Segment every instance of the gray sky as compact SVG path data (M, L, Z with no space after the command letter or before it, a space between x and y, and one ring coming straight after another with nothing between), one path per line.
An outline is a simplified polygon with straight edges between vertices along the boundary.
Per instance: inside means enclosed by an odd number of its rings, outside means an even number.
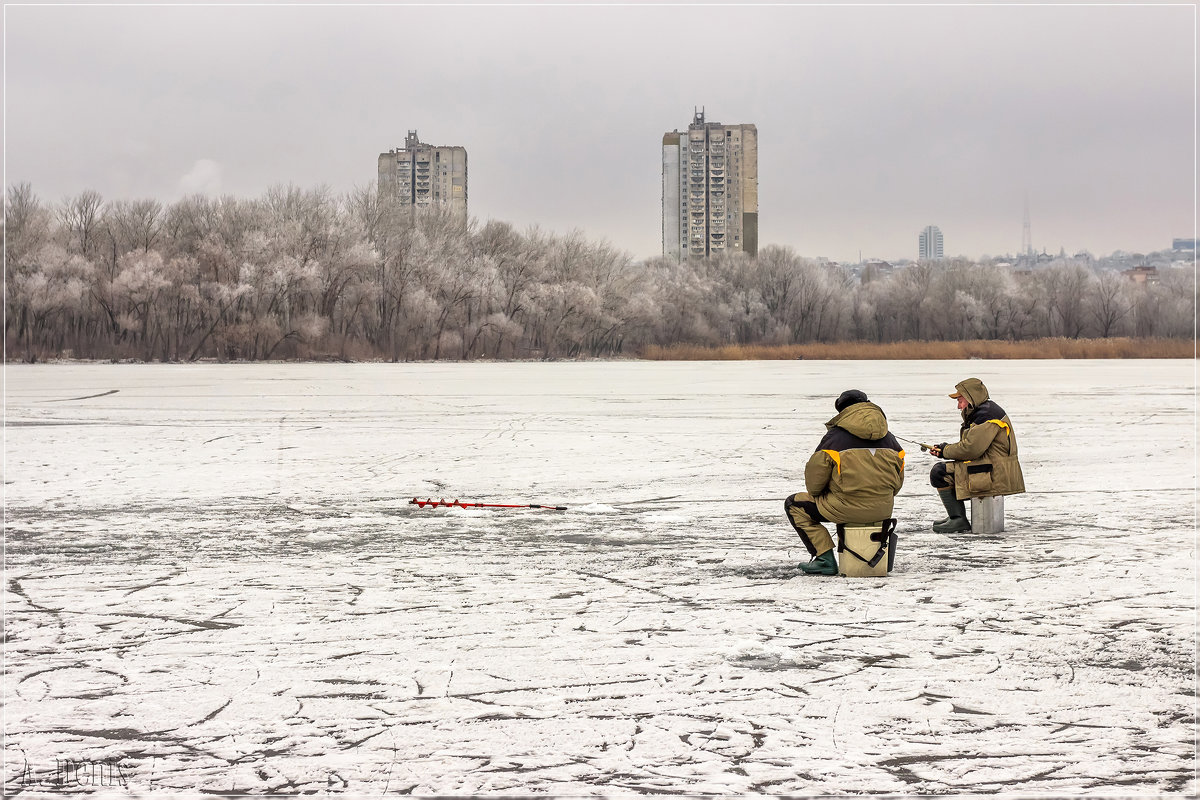
M1057 251L1160 250L1195 231L1195 8L1191 6L938 6L77 6L5 8L5 185L26 181L48 202L92 188L110 199L153 197L169 202L193 191L251 197L278 183L346 191L374 180L378 153L402 145L407 129L433 144L468 148L470 215L563 232L576 228L642 258L661 253L661 135L690 123L694 106L705 106L709 121L756 124L759 132L760 242L792 246L805 256L916 258L918 232L929 223L942 228L948 255L998 254L1020 250L1026 194L1035 248Z

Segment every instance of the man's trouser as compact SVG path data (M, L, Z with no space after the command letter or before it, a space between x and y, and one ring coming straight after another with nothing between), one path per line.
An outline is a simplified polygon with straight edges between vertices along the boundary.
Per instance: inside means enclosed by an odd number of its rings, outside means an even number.
M954 481L953 476L949 474L946 462L938 461L932 468L930 474L930 480L931 484L934 488L939 490L954 486Z
M785 499L784 506L786 515L811 555L816 556L833 549L834 543L827 529L820 523L829 522L820 512L812 496L807 493L797 493Z

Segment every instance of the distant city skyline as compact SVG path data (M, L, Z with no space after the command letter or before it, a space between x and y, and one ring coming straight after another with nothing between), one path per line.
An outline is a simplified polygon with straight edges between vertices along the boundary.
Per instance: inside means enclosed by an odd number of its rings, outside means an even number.
M257 198L273 185L322 186L340 194L378 180L369 160L415 128L426 141L459 145L471 153L470 216L563 233L574 229L644 259L662 253L660 137L699 107L719 121L753 121L759 131L759 247L784 244L802 255L844 261L910 257L914 233L935 219L952 242L947 257L1015 254L1022 250L1026 197L1035 251L1164 250L1174 238L1195 237L1195 7L1189 3L1143 6L885 5L863 6L647 6L5 6L5 185L27 181L47 203L93 188L109 200L151 197L168 203L192 192ZM674 43L699 40L721 30L722 64L699 78L681 67ZM448 58L443 37L417 37L396 48L395 29L454 30L454 55Z

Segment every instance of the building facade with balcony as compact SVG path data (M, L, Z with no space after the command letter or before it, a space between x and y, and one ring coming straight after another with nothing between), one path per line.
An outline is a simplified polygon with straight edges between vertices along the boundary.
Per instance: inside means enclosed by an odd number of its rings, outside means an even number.
M944 258L943 236L938 226L929 225L919 234L919 260L936 260Z
M441 206L467 215L467 152L462 146L436 146L420 142L416 130L409 130L403 147L380 154L378 160L378 189L380 197L395 199L400 205L421 208Z
M662 229L663 255L677 260L693 257L704 257L723 252L742 252L756 256L758 247L758 199L757 130L754 124L726 125L705 121L704 111L696 111L692 123L685 132L677 130L664 134L662 142Z

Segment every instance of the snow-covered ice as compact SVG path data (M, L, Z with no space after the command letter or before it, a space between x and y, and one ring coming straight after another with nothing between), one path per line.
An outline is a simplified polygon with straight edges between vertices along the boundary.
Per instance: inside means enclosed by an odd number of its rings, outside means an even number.
M657 793L1187 795L1196 793L1195 366L1190 361L798 362L650 363L644 362L310 365L10 365L6 367L5 792L54 795L56 762L119 765L123 792L295 792L365 794ZM895 434L930 443L956 438L958 414L947 394L964 377L981 377L1016 424L1029 493L1008 499L1004 534L938 536L928 524L943 514L926 477L933 460L913 446L898 507L900 545L891 577L865 579L804 577L795 566L808 556L782 514L782 498L803 488L802 469L842 389L861 388L885 409ZM569 506L567 511L416 508L412 497Z

